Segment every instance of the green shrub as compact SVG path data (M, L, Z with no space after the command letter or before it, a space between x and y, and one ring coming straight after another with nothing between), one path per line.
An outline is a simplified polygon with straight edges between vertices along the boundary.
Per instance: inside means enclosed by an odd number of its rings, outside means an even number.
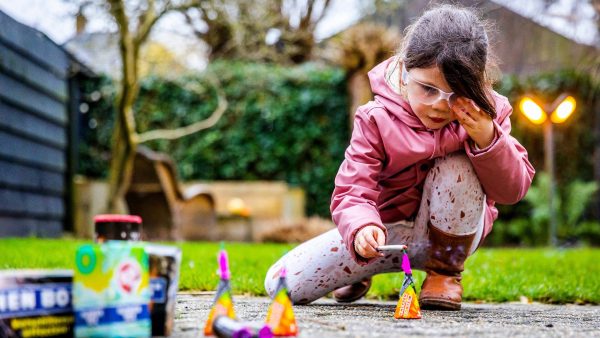
M93 178L106 178L108 173L108 167L111 155L111 146L112 134L114 123L114 105L115 89L111 80L106 77L98 77L94 78L86 78L85 81L80 82L81 100L80 111L78 125L78 159L76 173ZM88 107L82 110L81 106Z
M586 221L579 223L574 232L574 236L587 245L600 246L600 222L596 221Z
M486 242L491 245L514 244L532 246L548 245L550 215L549 200L550 182L549 175L543 172L537 174L533 184L524 199L524 203L529 207L529 217L519 217L508 221L498 220L494 226L494 230ZM598 244L600 237L600 224L596 222L582 221L584 211L591 201L593 196L598 191L598 184L594 182L584 182L580 180L576 180L563 187L557 187L554 202L555 215L557 223L557 238L560 243L571 244L575 241L582 239L585 244Z

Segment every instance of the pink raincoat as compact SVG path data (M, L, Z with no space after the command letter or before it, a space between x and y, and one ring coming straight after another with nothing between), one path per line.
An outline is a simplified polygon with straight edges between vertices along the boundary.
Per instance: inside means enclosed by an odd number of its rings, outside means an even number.
M371 224L379 226L388 236L384 224L406 219L416 214L422 196L422 185L434 159L456 151L464 151L471 161L486 194L486 204L484 237L488 235L498 214L495 203L514 204L524 197L531 184L535 171L528 159L526 148L510 135L511 125L509 115L513 112L507 98L494 92L495 105L497 116L494 121L496 136L491 146L477 151L472 145L464 128L455 121L437 130L429 130L421 123L407 102L386 83L384 74L393 58L380 64L368 73L374 100L358 108L355 118L351 141L337 175L331 203L332 216L349 251L357 262L364 263L362 259L357 258L353 245L356 233L363 227Z

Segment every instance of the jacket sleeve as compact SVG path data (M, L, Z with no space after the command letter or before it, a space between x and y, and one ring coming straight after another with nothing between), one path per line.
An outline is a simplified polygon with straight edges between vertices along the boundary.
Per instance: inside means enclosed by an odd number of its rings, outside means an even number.
M355 252L353 243L356 233L362 228L368 225L375 225L381 228L387 237L387 229L382 224L376 204L380 192L378 186L378 178L385 160L385 155L380 134L375 121L369 117L369 112L359 108L356 115L350 144L345 153L345 159L341 165L335 179L335 186L332 197L331 206L332 217L352 258L359 264L364 265L374 259L365 259Z
M511 127L510 116L513 109L507 101L503 108L503 121L493 121L496 133L496 137L492 145L482 150L476 150L471 142L465 141L465 150L473 165L477 175L488 198L502 204L515 204L525 196L531 184L535 171L528 159L527 151L515 138L510 135Z

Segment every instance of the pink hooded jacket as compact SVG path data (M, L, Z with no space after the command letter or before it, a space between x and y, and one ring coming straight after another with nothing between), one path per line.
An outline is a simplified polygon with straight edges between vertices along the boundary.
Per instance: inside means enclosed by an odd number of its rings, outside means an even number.
M434 159L456 151L464 151L472 163L486 195L486 204L484 237L488 235L498 214L495 203L514 204L524 197L531 184L535 171L528 159L527 151L516 139L510 136L511 124L509 115L513 112L507 98L494 92L495 107L498 115L494 120L496 135L492 145L480 151L473 148L466 132L457 122L453 122L438 130L428 130L413 112L408 103L385 82L385 71L393 58L378 65L368 73L374 100L357 109L351 141L337 175L331 203L332 216L347 248L357 262L364 265L369 261L357 256L353 246L355 235L362 227L372 224L378 226L388 235L384 223L402 220L415 214L419 206L422 193L422 185Z

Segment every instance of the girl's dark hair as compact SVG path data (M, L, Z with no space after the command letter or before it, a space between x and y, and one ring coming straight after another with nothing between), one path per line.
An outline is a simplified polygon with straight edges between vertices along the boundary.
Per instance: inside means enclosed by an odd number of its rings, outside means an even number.
M495 80L493 73L497 73L497 68L490 51L485 24L472 10L451 5L441 5L427 11L415 22L405 29L405 38L400 49L400 57L407 70L414 68L428 68L434 66L439 67L451 89L458 95L471 99L482 109L494 118L496 113L491 95L491 86Z

